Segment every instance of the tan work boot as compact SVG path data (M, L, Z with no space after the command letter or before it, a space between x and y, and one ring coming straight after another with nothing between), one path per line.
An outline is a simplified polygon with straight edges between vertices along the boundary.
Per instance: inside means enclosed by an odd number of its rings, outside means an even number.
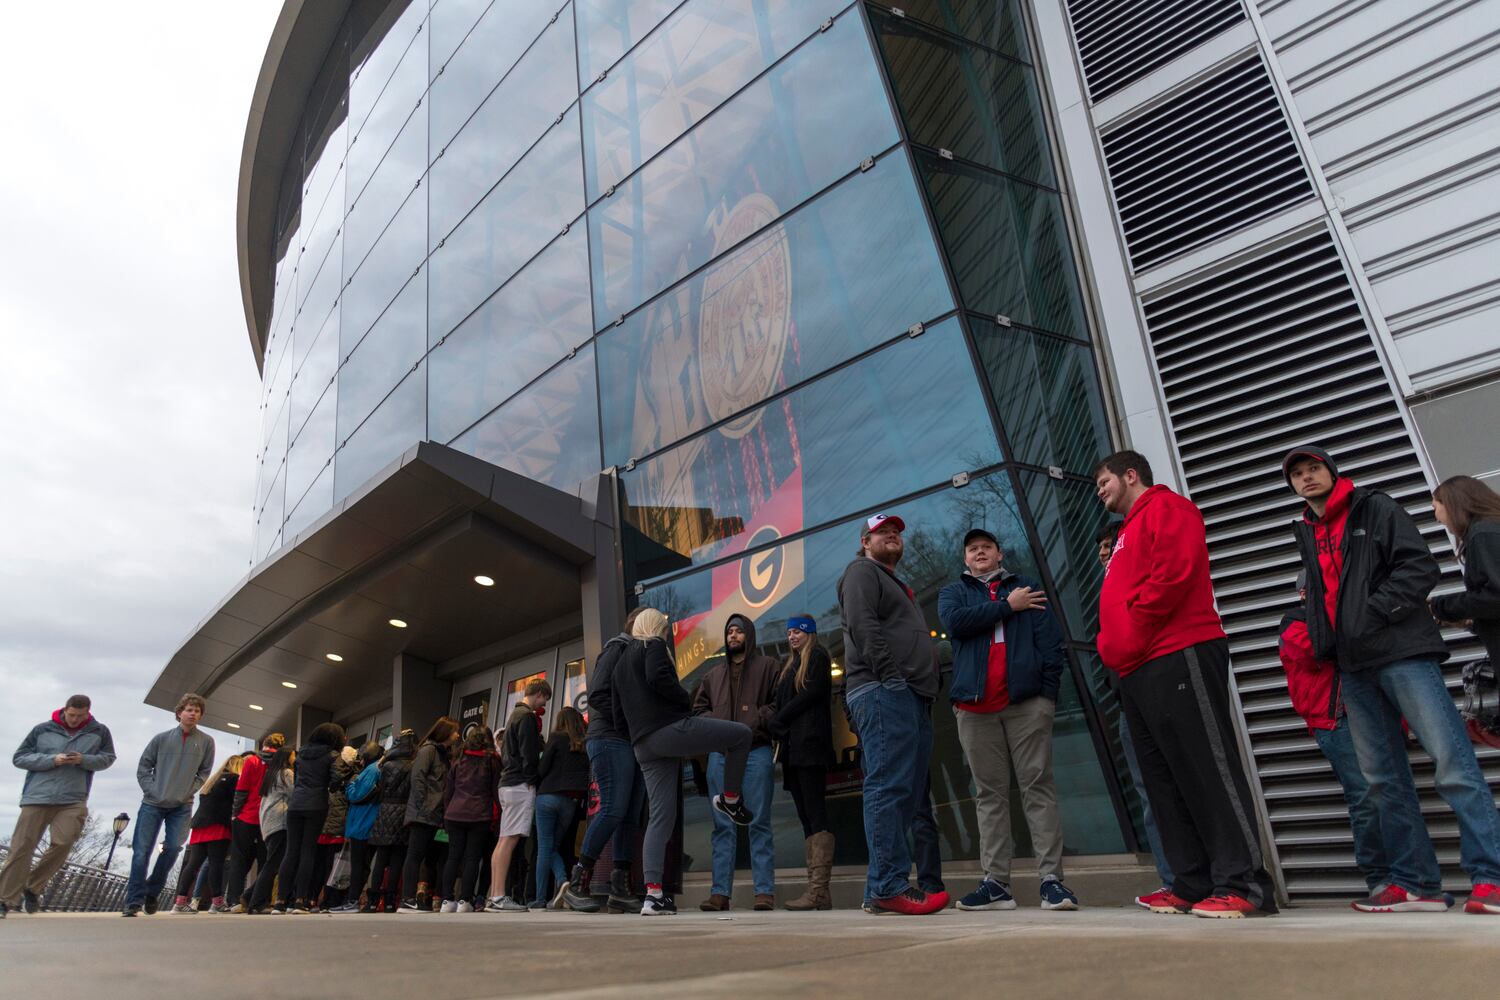
M753 910L758 911L773 911L775 908L775 899L773 894L756 894L753 906Z
M708 912L721 911L728 911L731 907L731 902L730 898L724 895L715 893L700 903L700 910Z
M825 910L833 909L829 887L835 843L834 834L825 831L815 834L806 840L806 853L808 873L808 888L801 896L784 904L785 909L796 911Z

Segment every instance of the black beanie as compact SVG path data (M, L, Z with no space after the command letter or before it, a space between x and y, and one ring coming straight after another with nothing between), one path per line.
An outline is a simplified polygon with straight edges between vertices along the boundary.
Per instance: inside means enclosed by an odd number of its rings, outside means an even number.
M1290 469L1293 464L1298 458L1313 458L1321 462L1325 465L1336 480L1340 474L1336 464L1326 450L1318 445L1305 445L1292 449L1285 457L1282 464L1284 478L1288 486L1291 487Z

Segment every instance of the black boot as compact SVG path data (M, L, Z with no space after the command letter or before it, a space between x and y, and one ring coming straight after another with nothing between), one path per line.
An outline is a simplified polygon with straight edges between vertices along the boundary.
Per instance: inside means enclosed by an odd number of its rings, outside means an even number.
M630 872L626 869L615 868L611 873L608 903L611 912L640 912L643 898L633 893L630 884Z
M589 870L581 864L575 864L566 890L563 896L564 903L568 908L578 912L593 913L599 911L600 905L589 893L590 883Z

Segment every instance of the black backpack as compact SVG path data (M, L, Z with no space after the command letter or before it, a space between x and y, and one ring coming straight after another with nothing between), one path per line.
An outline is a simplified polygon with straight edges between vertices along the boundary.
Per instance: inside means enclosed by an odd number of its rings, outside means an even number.
M1492 734L1500 735L1500 687L1494 665L1487 659L1480 659L1464 664L1462 680L1465 697L1463 712L1465 718L1474 722L1482 729Z

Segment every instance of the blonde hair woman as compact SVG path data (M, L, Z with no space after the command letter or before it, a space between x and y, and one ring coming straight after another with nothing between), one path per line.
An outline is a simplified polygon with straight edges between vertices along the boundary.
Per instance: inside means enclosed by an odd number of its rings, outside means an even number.
M803 614L788 618L787 636L791 651L782 668L775 689L775 713L768 728L778 742L785 788L791 794L804 832L809 887L802 896L783 905L790 910L826 910L832 908L829 885L835 842L829 827L826 806L826 778L834 759L831 706L832 684L830 656L818 641L816 621L809 615Z
M231 825L236 785L243 766L244 754L237 754L229 756L203 785L200 791L198 807L190 822L190 832L187 851L180 872L173 912L186 914L198 912L190 902L201 869L208 864L203 894L212 900L212 911L221 913L229 911L223 895L225 864L231 842Z

